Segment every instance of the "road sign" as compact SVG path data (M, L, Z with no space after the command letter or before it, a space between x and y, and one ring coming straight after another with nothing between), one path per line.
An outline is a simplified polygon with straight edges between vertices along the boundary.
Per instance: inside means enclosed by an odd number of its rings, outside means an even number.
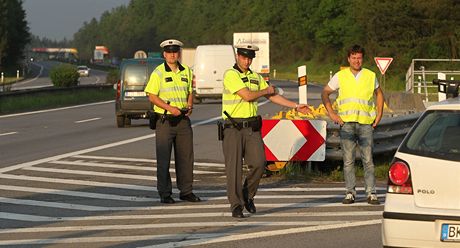
M261 130L265 148L265 153L267 161L324 161L325 159L326 121L322 120L263 120L262 130Z
M389 57L375 57L374 59L382 75L384 75L389 66L393 60L393 58Z

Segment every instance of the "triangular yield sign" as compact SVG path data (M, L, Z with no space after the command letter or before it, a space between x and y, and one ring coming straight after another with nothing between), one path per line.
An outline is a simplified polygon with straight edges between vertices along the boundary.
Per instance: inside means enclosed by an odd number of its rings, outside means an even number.
M374 59L382 75L384 75L389 66L393 60L393 58L389 57L375 57Z

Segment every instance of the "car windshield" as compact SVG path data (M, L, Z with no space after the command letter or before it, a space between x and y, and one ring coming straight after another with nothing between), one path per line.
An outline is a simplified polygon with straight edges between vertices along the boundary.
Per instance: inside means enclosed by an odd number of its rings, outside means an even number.
M89 69L85 66L80 66L79 65L78 70L86 70Z
M398 151L422 156L448 160L460 161L460 110L432 110L426 112L415 125L401 147Z
M143 90L148 80L149 73L147 70L147 66L144 64L132 64L130 65L126 65L123 79L125 86L126 90L139 90L137 91Z

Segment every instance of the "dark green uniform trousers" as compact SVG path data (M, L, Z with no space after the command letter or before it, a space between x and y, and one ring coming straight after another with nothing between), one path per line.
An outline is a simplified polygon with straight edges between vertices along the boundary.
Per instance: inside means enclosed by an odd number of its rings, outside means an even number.
M260 180L264 172L266 162L263 142L260 131L254 132L251 127L238 130L235 128L225 128L224 132L223 147L223 151L225 159L226 174L227 180L227 195L232 212L238 206L244 207L244 196L243 192L247 193L247 199L253 199L257 192ZM248 165L249 171L246 177L244 184L242 183L243 171L243 157L245 164Z
M163 198L172 195L172 186L170 172L169 173L172 148L174 147L175 168L176 174L176 182L181 196L192 193L194 156L193 149L193 131L192 131L190 119L187 117L180 120L176 126L171 126L168 120L161 124L161 120L158 120L156 126L156 146L157 168L157 188L159 195Z

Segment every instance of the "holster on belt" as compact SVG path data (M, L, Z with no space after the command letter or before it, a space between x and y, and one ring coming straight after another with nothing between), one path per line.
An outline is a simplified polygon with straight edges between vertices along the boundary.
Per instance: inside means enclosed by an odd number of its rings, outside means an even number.
M149 119L149 125L150 129L155 130L156 128L156 123L158 118L158 114L157 113L153 111L149 111L148 113Z

